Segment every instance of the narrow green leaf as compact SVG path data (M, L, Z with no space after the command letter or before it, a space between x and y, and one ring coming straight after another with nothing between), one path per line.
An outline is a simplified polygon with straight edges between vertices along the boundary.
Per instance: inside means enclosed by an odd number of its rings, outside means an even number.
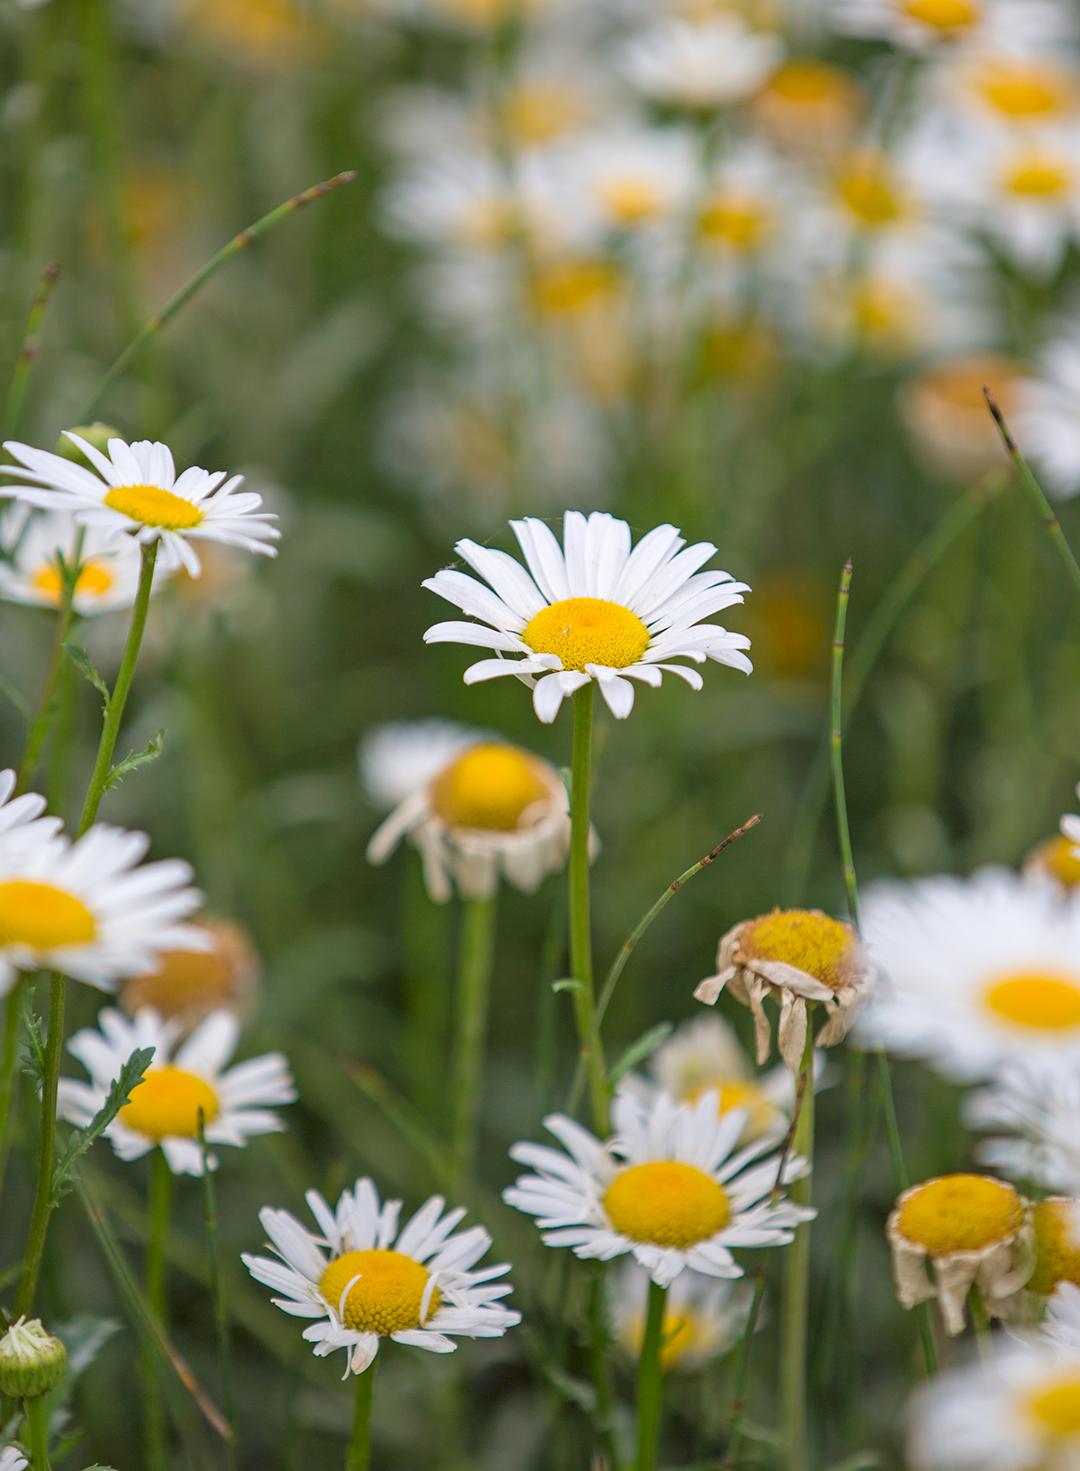
M29 984L24 991L22 1002L23 1022L23 1041L20 1051L22 1069L32 1080L36 1087L40 1087L44 1077L45 1063L45 1048L41 1024L33 1003L35 986Z
M578 980L571 978L563 978L552 983L552 989L554 993L567 992L580 992L583 988L583 984Z
M130 753L111 768L106 779L105 788L107 790L123 781L128 774L157 759L163 751L166 731L161 728L141 751Z
M30 709L28 703L14 686L4 676L0 674L0 692L13 706L27 724L30 720Z
M154 1055L153 1046L135 1050L123 1065L102 1106L87 1127L73 1131L63 1154L55 1165L52 1188L54 1204L58 1202L70 1187L70 1178L78 1161L104 1132L127 1102L132 1091L141 1080Z
M612 1085L616 1084L622 1077L648 1058L664 1042L674 1029L672 1022L663 1022L647 1031L624 1052L611 1068L609 1078Z
M86 651L80 647L66 642L63 646L64 652L85 680L93 686L102 696L107 707L110 697L110 693L107 685Z

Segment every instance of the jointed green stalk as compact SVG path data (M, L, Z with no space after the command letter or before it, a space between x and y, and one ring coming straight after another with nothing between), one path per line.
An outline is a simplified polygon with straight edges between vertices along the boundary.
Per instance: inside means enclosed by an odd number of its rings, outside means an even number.
M649 1281L647 1313L639 1364L637 1411L638 1420L637 1443L634 1471L655 1471L662 1419L662 1371L661 1362L667 1289Z
M160 1324L167 1325L167 1296L166 1257L168 1230L172 1193L172 1175L163 1151L159 1146L152 1155L148 1221L148 1239L146 1261L146 1294L148 1306ZM169 1464L166 1452L164 1410L154 1355L148 1348L144 1358L144 1407L147 1471L165 1471Z
M780 1368L784 1427L785 1465L788 1471L804 1471L809 1464L806 1367L809 1298L810 1226L808 1222L796 1228L794 1240L785 1253L785 1275L781 1327L781 1355ZM813 1027L810 1015L797 1086L798 1111L791 1148L812 1166L814 1136ZM809 1172L803 1177L791 1183L788 1196L795 1204L810 1205L813 1178Z
M569 898L570 966L575 985L573 996L581 1062L587 1075L594 1127L601 1137L606 1137L609 1127L609 1101L602 1045L598 1033L594 1032L595 1004L591 936L589 848L591 764L595 683L591 680L573 695L572 775L571 780L571 847L569 859Z
M370 1471L371 1461L371 1422L377 1357L364 1372L356 1376L355 1407L353 1428L346 1460L346 1471Z
M496 897L495 892L489 897L464 900L462 912L457 986L457 1009L453 1077L453 1119L452 1152L454 1178L459 1188L469 1180L474 1164L479 1112L482 1093L495 933Z

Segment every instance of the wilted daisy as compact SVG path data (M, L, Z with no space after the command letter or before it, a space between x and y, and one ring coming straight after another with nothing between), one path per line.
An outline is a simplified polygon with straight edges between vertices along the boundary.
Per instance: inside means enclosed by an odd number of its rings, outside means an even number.
M886 1225L898 1300L907 1309L930 1299L938 1300L946 1333L957 1335L963 1330L966 1301L973 1287L979 1288L988 1313L996 1315L1027 1284L1034 1262L1034 1235L1029 1206L1010 1184L987 1176L960 1173L930 1180L906 1190L898 1199Z
M548 1116L544 1125L563 1147L560 1151L540 1144L516 1143L511 1157L536 1172L522 1176L503 1195L508 1204L537 1218L545 1245L571 1248L579 1258L608 1260L631 1254L658 1286L667 1287L686 1269L714 1278L736 1278L744 1274L732 1250L788 1244L797 1225L814 1218L814 1210L787 1201L777 1188L806 1175L806 1161L793 1155L782 1165L774 1136L735 1149L746 1119L740 1110L720 1117L715 1093L707 1093L694 1105L679 1105L666 1093L649 1102L623 1091L613 1105L614 1134L604 1142L564 1115Z
M670 661L685 658L703 664L708 658L750 673L747 638L703 620L742 601L748 587L720 571L698 571L717 549L710 542L687 546L675 526L663 525L646 534L632 550L628 524L600 511L588 515L566 512L562 547L547 524L534 518L511 522L529 571L505 553L464 539L454 549L490 586L456 569L444 569L422 584L478 621L438 623L425 632L425 643L454 642L490 649L498 656L473 664L463 676L469 684L513 674L534 688L534 709L542 722L553 722L564 699L594 679L613 714L624 719L634 707L634 679L658 687L664 671L679 675L696 690L704 683L697 671Z
M0 996L10 990L18 973L49 969L109 991L121 977L150 966L162 950L203 945L199 933L184 921L198 909L202 896L189 884L193 874L186 861L165 860L139 866L151 843L147 835L98 824L75 841L56 831L50 822L0 837Z
M147 1006L186 1032L215 1011L229 1011L241 1018L249 1011L259 978L259 961L250 934L239 924L203 915L192 926L204 945L199 949L170 949L159 952L151 968L121 979L118 996L122 1009L132 1016Z
M968 878L937 877L910 884L882 884L867 892L863 914L863 940L884 977L859 1025L860 1036L898 1054L922 1058L956 1081L972 1081L993 1076L1002 1063L1013 1058L1039 1066L1080 1061L1080 902L1006 870L985 869Z
M753 1013L759 1065L767 1060L772 1047L772 1026L763 1004L768 995L779 1001L778 1049L789 1069L799 1071L808 1033L808 1004L819 1003L827 1018L815 1038L816 1045L827 1047L842 1041L870 993L875 977L852 927L817 910L778 910L736 925L721 938L717 955L717 973L701 982L694 993L698 1000L713 1005L726 988Z
M500 877L524 892L533 893L548 874L564 867L570 842L569 805L565 786L554 767L521 748L500 740L482 739L469 744L404 798L373 836L368 848L369 861L382 864L406 834L421 854L428 891L437 902L446 902L455 886L464 898L486 898L494 894Z
M662 1329L661 1368L666 1371L693 1371L715 1362L729 1352L743 1338L753 1296L746 1283L712 1279L688 1272L675 1279L666 1301ZM643 1347L649 1276L635 1264L627 1264L620 1272L611 1294L616 1339L627 1355L637 1360Z
M316 1320L302 1334L320 1358L340 1349L347 1355L346 1373L361 1373L371 1365L384 1338L440 1354L455 1350L454 1337L499 1337L520 1321L520 1314L501 1305L513 1287L502 1279L509 1270L508 1265L476 1266L492 1244L488 1232L478 1225L454 1234L466 1211L460 1208L447 1211L442 1197L432 1197L398 1230L401 1200L380 1201L372 1180L363 1178L340 1196L335 1210L313 1189L305 1197L318 1228L312 1233L284 1209L263 1208L259 1218L275 1257L244 1254L243 1261L254 1278L275 1292L274 1303L292 1316Z
M1080 333L1070 331L1050 344L1040 359L1038 375L1022 381L1018 388L1016 410L1011 420L1013 432L1048 493L1055 498L1070 498L1080 492Z
M59 1087L59 1115L83 1128L105 1103L111 1085L134 1050L152 1046L155 1056L106 1132L116 1154L125 1161L137 1160L158 1146L174 1174L202 1175L205 1154L198 1136L201 1113L207 1145L242 1147L253 1137L285 1128L275 1109L294 1101L297 1095L284 1056L275 1052L226 1068L238 1040L239 1024L230 1012L214 1012L177 1048L179 1027L146 1007L130 1019L114 1008L105 1008L99 1016L100 1029L87 1028L74 1034L66 1046L90 1073L90 1084L62 1078ZM216 1156L209 1153L210 1168L216 1167Z
M943 357L923 367L902 386L899 396L900 413L919 459L937 476L966 483L995 472L1001 472L1005 464L1000 437L987 409L983 386L990 385L1006 417L1012 416L1022 364L1001 354L984 352Z
M978 1159L1015 1179L1027 1180L1050 1192L1080 1196L1080 1069L1074 1065L1050 1066L1036 1059L1032 1062L1006 1062L996 1069L988 1086L968 1094L963 1108L966 1124L990 1135L978 1148Z
M239 493L242 477L190 467L177 476L171 451L162 442L140 441L129 444L118 438L109 439L107 456L73 431L64 431L98 473L53 453L9 440L3 447L18 464L0 467L4 474L15 478L16 484L0 486L0 497L16 498L30 505L71 513L77 523L112 538L128 533L143 545L159 540L162 564L167 570L182 566L195 577L201 566L193 542L204 538L270 556L277 555L272 543L279 536L272 514L259 511L261 497L253 492Z
M1041 1339L1013 1340L997 1338L987 1352L964 1367L947 1372L915 1393L909 1412L908 1464L914 1471L1056 1471L1073 1471L1080 1462L1080 1345L1071 1348Z
M1080 1200L1069 1197L1051 1197L1035 1203L1032 1208L1035 1243L1035 1261L1033 1270L1025 1290L1043 1300L1052 1297L1063 1283L1080 1289Z
M12 561L0 561L0 599L54 609L61 604L64 582L60 559L71 559L78 530L71 516L59 513L30 514L10 518L9 524ZM126 540L117 541L100 532L85 534L71 607L81 617L132 607L139 578L140 560L136 547Z
M621 68L630 84L646 99L691 112L706 112L744 99L752 93L779 61L782 48L777 37L749 30L735 15L722 14L698 24L675 20L662 21L638 34L627 44Z
M470 727L437 719L394 721L374 727L363 736L359 745L358 758L361 781L371 801L382 810L393 808L434 778L464 748L487 738L486 733Z

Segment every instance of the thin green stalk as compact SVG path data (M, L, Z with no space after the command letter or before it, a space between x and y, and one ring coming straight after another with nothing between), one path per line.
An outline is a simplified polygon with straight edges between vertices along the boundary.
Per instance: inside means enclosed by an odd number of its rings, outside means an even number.
M746 1415L752 1342L756 1331L764 1296L766 1276L764 1266L759 1266L755 1273L753 1295L741 1344L735 1382L735 1395L732 1408L730 1435L723 1471L736 1471L743 1438L743 1425Z
M172 1193L172 1174L162 1148L157 1148L152 1155L148 1218L148 1236L146 1260L146 1298L150 1310L160 1324L167 1327L167 1245ZM153 1353L147 1350L143 1362L144 1385L144 1422L148 1471L166 1471L168 1464L166 1449L164 1406Z
M634 1466L636 1471L655 1471L661 1430L663 1381L661 1359L667 1290L650 1280L645 1328L639 1363L637 1402L637 1448Z
M226 1462L231 1471L237 1466L236 1416L231 1353L231 1337L224 1282L213 1170L205 1136L205 1121L200 1109L199 1120L199 1140L203 1153L203 1187L205 1220L210 1259L210 1276L216 1336L218 1345L220 1386L223 1412L230 1431L226 1443Z
M968 1304L974 1331L978 1345L980 1355L985 1356L989 1353L991 1329L990 1318L983 1295L977 1283L970 1289Z
M62 582L61 599L56 618L52 651L40 700L30 726L17 774L17 790L25 791L31 781L38 764L42 750L59 707L59 687L67 657L63 647L70 641L75 623L73 603L75 587L78 579L82 536L79 532L76 537L75 561L66 566Z
M449 976L445 958L448 924L447 907L433 903L426 889L421 856L411 849L407 854L401 896L401 920L404 1002L406 1017L405 1049L410 1080L411 1101L429 1118L437 1117L443 1095L439 1079L429 1062L442 1048L449 1029L448 984Z
M605 1138L609 1128L609 1100L602 1044L599 1035L594 1033L595 1004L591 936L589 838L593 718L595 683L591 680L573 695L571 802L571 845L569 859L569 899L570 965L575 985L573 997L581 1061L587 1075L594 1127Z
M45 1396L36 1396L25 1401L24 1406L27 1425L30 1455L30 1465L33 1471L51 1471L48 1453L48 1410Z
M377 1362L377 1357L364 1372L356 1376L355 1406L353 1427L346 1460L346 1471L370 1471L371 1461L371 1427L375 1377Z
M55 1203L53 1195L53 1177L59 1072L64 1029L66 982L64 977L54 973L50 979L50 1007L41 1098L41 1120L38 1155L38 1173L30 1225L16 1299L14 1317L28 1314L32 1307L42 1260L50 1215Z
M0 438L6 440L15 433L21 418L30 371L38 349L38 335L42 319L60 272L60 264L54 261L47 265L41 275L28 315L22 343L13 371L4 408Z
M496 923L496 894L494 890L489 897L468 899L463 902L458 962L456 1031L453 1064L453 1100L452 1153L455 1183L460 1187L468 1181L474 1168L480 1107L483 1089Z
M788 1471L805 1471L809 1464L806 1379L809 1296L810 1223L806 1222L796 1228L794 1239L785 1254L785 1276L781 1326L780 1371L784 1429L785 1465ZM808 1025L798 1082L800 1102L793 1138L793 1150L812 1166L814 1137L813 1026ZM810 1205L812 1193L812 1176L810 1172L790 1185L789 1198L798 1205Z
M144 324L106 372L82 413L81 422L89 421L113 382L128 369L163 328L172 321L181 309L224 264L252 244L281 220L343 185L354 181L356 174L350 170L340 173L293 196L236 235L192 276L159 311Z
M0 1198L2 1198L15 1100L16 1071L20 1026L23 983L20 976L6 997L4 1009L4 1031L2 1053L0 1057Z
M589 1369L595 1395L595 1427L605 1463L612 1468L617 1466L614 1420L614 1394L610 1358L611 1334L607 1265L602 1262L591 1263L591 1277L588 1289L588 1347Z
M1037 511L1046 528L1076 591L1080 593L1080 566L1048 499L1040 484L1024 458L1011 434L1003 414L990 388L985 386L983 391L990 412L998 429L1007 452L1012 460L1021 481L1031 497Z
M113 690L108 700L97 754L78 828L79 835L84 834L94 821L108 782L121 722L134 675L147 618L159 542L155 539L141 547L141 567L125 651Z

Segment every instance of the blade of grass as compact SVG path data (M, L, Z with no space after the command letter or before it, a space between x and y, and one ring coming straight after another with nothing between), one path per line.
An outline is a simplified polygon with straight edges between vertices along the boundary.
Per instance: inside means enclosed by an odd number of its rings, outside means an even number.
M38 350L39 331L43 317L60 272L59 263L54 261L47 265L41 275L29 310L22 342L12 374L4 409L0 438L6 439L15 433L21 418L30 372Z

